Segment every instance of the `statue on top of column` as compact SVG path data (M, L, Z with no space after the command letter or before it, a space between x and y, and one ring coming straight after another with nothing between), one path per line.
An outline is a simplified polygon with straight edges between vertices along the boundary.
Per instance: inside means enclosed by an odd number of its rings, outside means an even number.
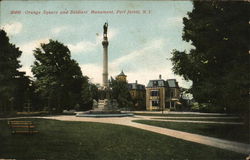
M102 34L107 35L108 23L106 21L103 27L104 31L104 33Z

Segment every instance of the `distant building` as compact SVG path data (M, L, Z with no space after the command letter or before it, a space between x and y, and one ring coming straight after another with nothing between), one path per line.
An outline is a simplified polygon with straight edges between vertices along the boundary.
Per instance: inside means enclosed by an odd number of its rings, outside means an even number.
M150 80L146 88L146 109L149 110L164 110L168 108L169 109L176 109L176 105L179 103L180 93L180 89L178 85L178 82L174 79L163 80L160 74L159 79L155 80Z
M146 98L146 94L145 85L139 84L138 85L137 81L134 83L128 83L129 91L134 104L135 110L145 110L146 108L145 102Z
M146 108L145 102L146 98L146 94L145 85L139 84L138 85L137 81L134 83L128 83L128 86L129 92L131 96L134 106L134 110L145 110ZM122 70L120 74L116 76L116 80L120 81L127 82L127 74L126 76Z
M120 74L116 76L116 80L123 81L127 82L125 81L127 81L126 77L127 79L127 75L124 74L123 69Z

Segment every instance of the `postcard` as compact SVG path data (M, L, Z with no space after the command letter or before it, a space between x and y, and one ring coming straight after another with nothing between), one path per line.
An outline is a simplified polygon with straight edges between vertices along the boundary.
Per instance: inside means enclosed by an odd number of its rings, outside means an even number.
M248 114L244 97L247 90L243 88L236 95L230 92L230 86L236 90L239 81L246 82L245 78L235 80L236 74L246 71L246 67L221 70L228 67L224 64L219 67L220 56L216 55L221 49L215 45L231 47L234 34L226 34L231 31L225 27L229 20L218 25L224 17L236 16L236 14L230 15L228 11L235 6L246 10L239 2L231 3L180 1L134 1L130 0L120 1L82 1L78 0L38 1L26 0L8 1L2 0L0 4L0 37L1 41L0 80L0 142L0 159L152 159L187 160L210 159L245 159L250 154L249 135L249 130L245 127ZM229 64L234 64L230 57L231 51L224 48L226 58ZM220 74L223 78L217 78L225 83L214 82L212 77ZM234 102L243 107L238 110L232 107ZM240 34L233 23L231 29ZM241 39L243 46L246 38L242 35ZM213 9L217 11L218 16L214 16ZM236 54L237 47L232 47ZM246 19L242 15L242 23ZM208 56L208 52L215 55ZM236 73L230 75L223 73Z

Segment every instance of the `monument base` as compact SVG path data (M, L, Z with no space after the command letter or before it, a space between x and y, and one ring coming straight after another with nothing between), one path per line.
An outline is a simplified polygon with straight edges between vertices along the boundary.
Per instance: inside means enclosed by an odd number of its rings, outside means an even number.
M104 111L111 111L118 110L118 104L116 100L112 99L105 99L103 100L98 100L98 106L96 107L93 106L94 111L95 110Z
M102 100L94 101L93 106L93 110L88 111L76 114L77 117L91 117L95 118L114 117L122 117L135 116L131 113L127 113L121 112L118 108L118 104L116 100L112 99L106 99Z
M88 111L80 113L77 113L76 117L93 117L97 118L108 117L122 117L135 116L131 113L121 112L118 108L118 104L116 100L112 99L106 99L102 100L98 100L98 104L97 101L94 101L93 106L93 110Z
M110 118L115 117L131 117L135 115L131 113L106 113L103 111L101 111L97 113L91 113L87 112L83 113L78 113L77 112L76 117L83 117L98 118L105 118L112 117Z

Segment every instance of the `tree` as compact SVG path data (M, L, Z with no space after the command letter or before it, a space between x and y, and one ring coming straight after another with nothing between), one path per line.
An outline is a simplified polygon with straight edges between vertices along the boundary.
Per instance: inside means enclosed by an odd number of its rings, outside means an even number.
M86 77L83 83L82 88L82 107L79 109L84 110L91 110L93 106L93 100L95 99L97 102L98 98L98 89L96 85L91 83L91 82L88 81L88 77Z
M43 99L44 104L48 110L55 110L60 113L63 109L73 109L78 103L78 105L82 103L82 99L81 95L82 87L83 83L87 83L86 78L82 76L81 70L78 64L75 60L71 59L70 51L66 46L61 43L57 41L50 40L48 44L41 44L41 48L36 48L34 51L34 55L36 59L32 67L32 71L36 79L35 84L36 88L36 92L40 94Z
M190 52L173 50L172 54L173 54L172 60L174 73L181 75L187 80L192 80L193 84L191 90L191 92L198 103L208 103L216 106L218 110L226 109L227 112L240 113L249 116L249 89L250 85L249 64L249 27L249 2L223 2L214 0L207 2L194 1L193 4L194 7L192 11L188 13L188 17L183 18L184 27L182 37L184 41L191 42L195 48L190 50Z
M111 94L112 98L116 99L118 103L118 107L121 108L130 108L133 104L131 96L129 92L128 85L129 84L125 81L121 81L112 79L111 82L112 93Z
M25 101L25 96L24 96L26 92L30 82L28 78L28 77L25 76L25 72L21 72L17 70L21 67L20 62L18 59L21 56L22 52L14 44L10 43L6 33L4 30L0 30L0 42L1 46L0 51L0 111L3 112L7 112L16 110L21 111L23 110L23 106Z

